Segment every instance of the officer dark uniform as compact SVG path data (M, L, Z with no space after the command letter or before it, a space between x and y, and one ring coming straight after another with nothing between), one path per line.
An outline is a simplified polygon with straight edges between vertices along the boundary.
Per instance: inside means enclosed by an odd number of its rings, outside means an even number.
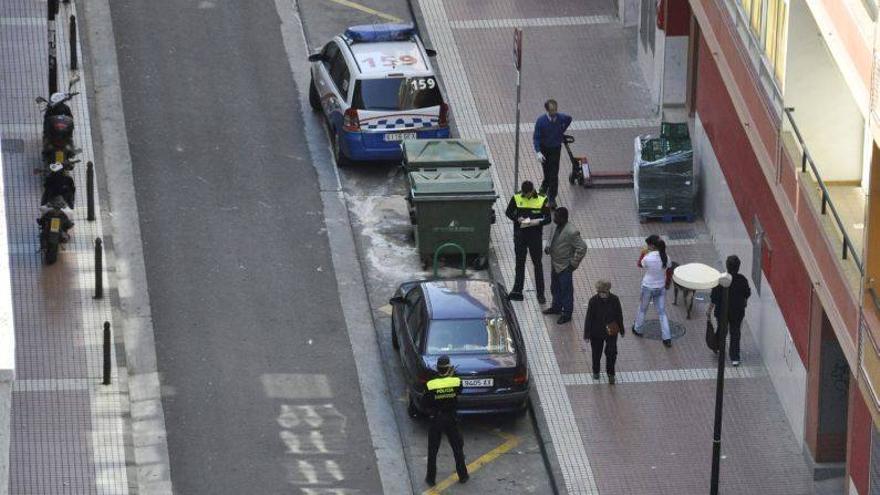
M515 271L515 277L514 284L508 296L509 300L523 300L522 292L524 283L525 262L527 253L530 257L534 266L535 284L538 302L544 305L544 281L542 261L542 236L543 226L552 222L546 196L536 192L531 181L524 181L521 187L521 191L513 195L506 210L506 216L514 223ZM520 220L524 218L539 220L539 224L534 226L522 227Z
M450 365L450 360L447 355L443 355L438 358L437 363L438 376L427 382L426 404L430 419L430 423L428 435L428 449L427 472L425 480L429 485L434 486L436 479L436 459L443 433L445 433L452 448L460 483L465 483L469 478L463 450L463 439L459 430L456 413L457 405L457 397L461 384L461 379L453 375L454 370Z

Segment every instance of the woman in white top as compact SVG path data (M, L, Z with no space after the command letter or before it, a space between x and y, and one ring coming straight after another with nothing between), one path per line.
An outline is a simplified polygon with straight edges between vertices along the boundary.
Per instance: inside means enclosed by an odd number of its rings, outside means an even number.
M647 246L644 251L638 265L646 270L641 286L641 297L639 310L634 324L633 333L637 336L641 337L646 314L649 304L653 301L659 315L663 344L667 347L671 347L671 335L669 323L665 308L666 278L666 270L669 265L665 242L656 235L651 235L645 241Z

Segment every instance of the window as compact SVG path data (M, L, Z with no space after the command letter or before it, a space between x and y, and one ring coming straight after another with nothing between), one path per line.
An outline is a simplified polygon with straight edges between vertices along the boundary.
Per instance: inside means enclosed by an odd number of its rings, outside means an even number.
M358 80L355 85L352 106L358 109L373 110L405 110L432 107L440 105L443 101L439 86L434 77L416 77L409 78L367 79Z
M340 94L344 99L347 95L350 76L348 68L344 57L336 43L332 41L325 46L323 51L324 65Z
M406 294L406 304L404 313L404 317L407 323L407 328L414 343L418 345L420 338L421 327L423 321L422 300L422 296L419 289L415 289Z
M426 347L426 353L430 355L445 354L511 354L515 352L512 336L506 320L502 316L477 320L435 320L431 322Z
M757 42L763 50L777 80L781 85L784 79L785 59L787 46L788 8L789 0L739 0L746 20Z

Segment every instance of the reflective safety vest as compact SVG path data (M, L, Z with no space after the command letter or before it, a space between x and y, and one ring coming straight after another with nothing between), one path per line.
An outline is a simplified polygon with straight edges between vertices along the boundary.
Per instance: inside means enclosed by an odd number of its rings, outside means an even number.
M440 377L429 380L426 385L428 391L433 393L433 398L436 400L454 399L457 394L457 389L461 387L461 382L460 378L453 376L448 377Z
M516 193L513 197L516 205L519 210L527 210L531 213L542 214L542 208L546 200L546 196L539 194L532 198L527 198L520 193Z

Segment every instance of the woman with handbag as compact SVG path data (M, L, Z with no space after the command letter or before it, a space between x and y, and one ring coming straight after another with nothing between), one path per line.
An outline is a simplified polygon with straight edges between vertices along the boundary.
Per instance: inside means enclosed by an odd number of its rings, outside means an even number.
M604 350L606 358L606 368L609 384L615 384L615 365L617 354L617 337L624 337L622 308L618 297L611 292L611 283L606 280L598 280L595 286L597 293L589 300L584 330L584 339L590 341L592 350L592 376L595 381L600 378L601 358Z

